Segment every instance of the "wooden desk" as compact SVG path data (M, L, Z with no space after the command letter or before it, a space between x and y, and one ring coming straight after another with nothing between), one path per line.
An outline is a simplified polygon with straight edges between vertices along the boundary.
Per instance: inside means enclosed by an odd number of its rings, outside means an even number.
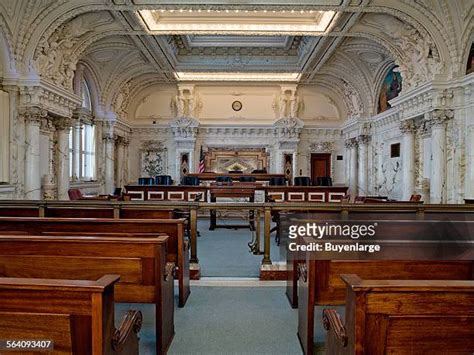
M126 192L130 195L132 201L194 201L198 195L202 195L199 201L207 201L207 186L164 185L126 185L125 187Z
M249 202L254 202L254 199L256 187L255 184L249 183L240 183L242 184L228 185L227 186L221 185L213 185L209 188L210 196L210 202L217 202L217 198L248 198ZM254 211L252 210L249 211L249 218L250 222L249 225L217 225L216 220L216 210L210 210L210 223L209 230L213 230L217 228L250 228L250 230L255 230L254 219Z
M271 198L277 202L340 202L343 197L347 194L348 186L265 186L265 192L266 196Z

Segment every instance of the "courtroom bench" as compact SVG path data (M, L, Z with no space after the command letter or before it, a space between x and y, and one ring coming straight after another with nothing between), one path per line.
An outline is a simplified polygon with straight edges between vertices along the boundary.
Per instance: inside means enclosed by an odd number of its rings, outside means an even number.
M30 234L44 234L64 232L70 235L88 235L106 233L101 236L105 236L109 233L142 234L154 233L158 235L162 233L168 235L167 256L168 261L173 262L176 266L176 276L178 280L179 288L179 308L185 305L190 293L189 260L189 244L185 241L184 234L184 219L122 219L116 220L112 219L88 218L68 218L0 217L0 233L3 231L17 231L26 232Z
M106 275L95 281L52 279L11 278L0 277L0 339L31 340L47 340L38 346L48 346L47 341L51 342L50 349L54 348L54 354L118 354L129 355L138 354L138 333L141 327L142 317L140 311L130 311L124 316L118 329L114 329L114 285L119 279L119 275Z
M386 280L408 279L429 280L472 280L474 276L474 261L406 261L398 260L394 261L386 260L364 261L356 260L351 261L341 260L312 260L308 252L306 256L306 263L298 265L298 338L305 354L313 354L313 345L315 318L315 307L323 305L343 305L346 301L346 286L339 276L343 274L355 273L364 278L374 278Z
M335 309L327 309L323 311L323 323L327 333L325 346L327 354L429 354L474 354L474 281L428 280L364 280L355 274L341 275L346 286L347 294L346 299L345 324Z
M174 267L173 263L167 263L166 254L168 236L142 238L86 237L46 236L5 236L0 233L0 277L38 278L55 279L95 280L107 274L115 274L120 275L120 280L115 287L115 301L126 303L150 303L155 305L156 327L156 354L165 354L174 336L174 289L172 273Z
M359 205L333 206L327 207L321 206L313 211L304 213L295 212L300 216L304 216L304 219L298 218L293 221L308 222L324 222L341 220L356 221L407 221L423 220L432 221L474 221L474 208L455 205L433 206L435 205L423 205L411 203L400 203L396 206L364 206ZM297 284L298 280L297 271L298 264L304 263L304 258L290 258L289 252L287 255L287 281L286 294L292 308L298 308ZM283 230L287 227L287 223L291 223L291 213L284 222L279 222Z

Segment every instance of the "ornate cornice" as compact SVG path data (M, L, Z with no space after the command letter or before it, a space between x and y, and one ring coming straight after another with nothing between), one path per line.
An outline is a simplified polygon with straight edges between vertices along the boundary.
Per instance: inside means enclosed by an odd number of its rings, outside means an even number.
M41 80L33 84L20 84L20 105L25 106L39 106L51 113L58 116L67 117L71 117L74 109L82 104L80 97L54 85L45 81Z

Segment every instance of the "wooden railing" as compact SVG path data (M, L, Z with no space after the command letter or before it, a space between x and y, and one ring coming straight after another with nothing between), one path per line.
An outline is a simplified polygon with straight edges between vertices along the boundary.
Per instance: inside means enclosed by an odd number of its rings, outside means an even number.
M359 219L363 213L366 218L372 214L387 213L401 220L406 219L428 220L441 219L464 220L474 220L474 204L429 204L405 202L396 202L369 204L337 203L299 203L295 202L255 203L191 202L183 201L64 201L42 200L38 201L16 200L0 200L0 214L2 209L14 210L26 208L39 211L37 216L48 217L48 208L93 208L102 209L107 208L112 209L114 218L120 218L121 210L137 209L166 210L173 209L190 210L191 257L190 263L198 263L197 228L198 211L207 210L254 210L257 222L263 215L264 231L264 247L262 264L271 264L270 254L271 242L270 233L273 213L288 211L296 213L305 213L307 218L318 218L344 220ZM260 240L260 230L256 227L256 236L258 243Z

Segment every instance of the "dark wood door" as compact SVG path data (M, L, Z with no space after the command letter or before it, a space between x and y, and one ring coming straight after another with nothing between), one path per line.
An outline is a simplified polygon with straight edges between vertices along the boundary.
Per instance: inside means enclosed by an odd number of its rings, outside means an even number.
M331 177L331 154L327 153L318 153L316 154L311 154L311 177L312 181L315 181L316 177Z

